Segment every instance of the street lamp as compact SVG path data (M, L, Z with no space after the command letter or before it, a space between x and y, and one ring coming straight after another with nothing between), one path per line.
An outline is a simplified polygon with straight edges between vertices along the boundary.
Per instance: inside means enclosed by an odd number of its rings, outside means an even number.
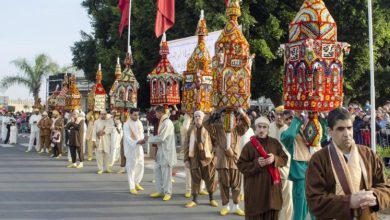
M370 70L370 89L371 109L370 107L371 113L371 147L374 152L376 151L376 121L375 100L375 85L374 68L374 64L373 43L373 36L372 15L372 1L368 0L368 16L369 36L369 50Z

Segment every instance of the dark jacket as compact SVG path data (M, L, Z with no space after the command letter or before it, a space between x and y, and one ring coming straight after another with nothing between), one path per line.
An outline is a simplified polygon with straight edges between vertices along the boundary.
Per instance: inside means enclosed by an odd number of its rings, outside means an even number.
M84 146L83 145L84 126L84 120L82 120L77 124L74 122L68 122L65 128L67 130L69 130L69 146L80 147Z

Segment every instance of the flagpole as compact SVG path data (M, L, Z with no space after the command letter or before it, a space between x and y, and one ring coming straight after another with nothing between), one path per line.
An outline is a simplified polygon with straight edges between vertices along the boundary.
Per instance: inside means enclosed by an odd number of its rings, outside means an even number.
M372 15L372 1L368 0L368 16L369 36L369 51L370 71L370 95L371 109L370 107L371 113L371 147L374 152L376 151L376 113L375 108L376 110L375 103L375 91L374 64L373 43L373 36Z
M129 6L128 21L128 52L129 54L133 53L131 52L130 37L130 32L131 28L130 26L131 14L131 10L132 4L131 0L129 0L129 4L128 8Z

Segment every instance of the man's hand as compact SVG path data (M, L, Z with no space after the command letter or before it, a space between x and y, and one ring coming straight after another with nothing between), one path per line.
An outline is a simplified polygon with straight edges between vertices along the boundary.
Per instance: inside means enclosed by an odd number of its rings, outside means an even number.
M145 144L146 140L144 139L140 140L136 143L141 145L144 144Z
M188 169L190 169L190 162L189 161L185 161L185 167Z
M79 124L81 122L82 118L80 117L81 118L76 118L75 121L76 124Z
M269 155L268 153L268 158L264 159L266 158L260 157L258 158L258 162L261 167L263 167L273 163L274 161L274 155L270 153Z
M377 201L375 195L374 196L373 191L365 191L366 193L366 201L360 204L360 207L363 209L370 207L375 206L377 205Z
M274 155L271 153L267 155L269 156L267 157L269 158L265 159L266 163L266 165L268 165L273 163L275 158L274 159Z
M376 198L373 193L372 191L360 191L351 195L350 203L350 207L353 209L361 208L363 209L371 206L375 206L376 204Z
M265 161L267 160L262 157L259 157L258 160L259 165L262 167L266 166L267 164L266 165L267 162Z
M106 133L104 132L106 131L102 130L97 133L97 134L99 137L104 135Z

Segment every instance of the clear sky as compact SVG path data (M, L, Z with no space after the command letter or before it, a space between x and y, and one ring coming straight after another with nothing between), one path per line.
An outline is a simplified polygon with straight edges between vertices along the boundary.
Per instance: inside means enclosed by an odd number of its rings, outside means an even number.
M86 11L81 5L82 0L0 0L0 78L2 78L7 75L18 75L17 69L10 63L13 59L22 58L26 58L32 62L37 54L44 53L48 55L57 63L61 66L69 66L72 62L72 54L70 48L74 42L81 39L80 32L82 30L88 33L91 32L90 20ZM0 95L4 95L8 96L12 99L17 98L32 98L32 95L26 89L21 86L15 86L5 90L0 90ZM46 87L41 88L41 97L45 99L45 93Z

